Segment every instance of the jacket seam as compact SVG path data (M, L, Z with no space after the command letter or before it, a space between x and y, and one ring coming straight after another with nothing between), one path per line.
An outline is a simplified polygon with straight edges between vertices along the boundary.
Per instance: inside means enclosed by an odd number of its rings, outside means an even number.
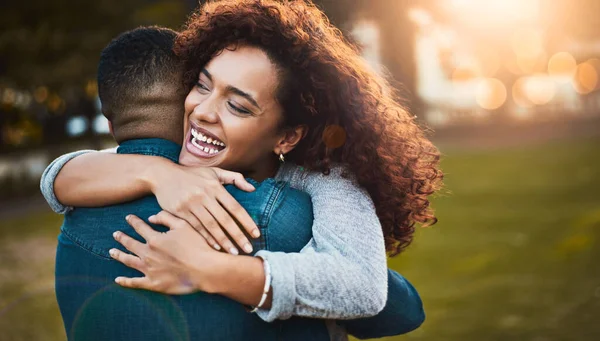
M276 182L275 189L270 195L266 205L265 210L261 219L264 226L269 226L272 215L274 211L275 204L283 191L286 184L281 182Z

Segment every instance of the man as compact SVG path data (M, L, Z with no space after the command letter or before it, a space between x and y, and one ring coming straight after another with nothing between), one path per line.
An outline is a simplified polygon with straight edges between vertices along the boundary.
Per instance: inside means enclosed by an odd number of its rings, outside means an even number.
M143 275L111 259L107 250L122 247L112 239L112 232L119 230L141 241L140 236L126 223L124 217L131 212L143 218L161 211L155 197L150 196L127 203L99 208L76 208L66 214L59 238L56 265L56 293L69 340L179 340L196 339L219 340L328 340L329 336L323 320L298 318L267 323L254 314L250 314L238 303L221 296L198 293L192 295L170 296L147 291L126 289L113 283L116 276L137 277ZM119 144L118 153L154 155L177 162L182 138L182 116L185 93L181 88L181 67L171 48L176 32L159 28L141 28L123 34L109 44L102 54L98 72L99 95L114 136ZM256 191L248 193L227 185L228 190L256 221L263 235L268 234L277 238L254 240L254 248L297 253L312 237L312 206L308 195L279 182L255 183ZM341 322L349 332L359 337L378 337L406 332L418 327L423 318L420 300L413 287L396 273L390 272L388 304L382 313L373 318ZM75 153L60 158L48 167L45 177L53 177L68 160L79 154ZM42 190L47 198L53 195L52 183L46 187L42 178ZM265 205L270 197L278 198L274 205ZM284 216L295 216L294 221L282 221ZM153 226L159 230L165 227Z

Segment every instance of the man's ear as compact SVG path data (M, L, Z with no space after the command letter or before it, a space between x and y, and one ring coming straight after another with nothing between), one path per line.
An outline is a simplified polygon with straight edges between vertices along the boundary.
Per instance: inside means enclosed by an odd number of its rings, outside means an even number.
M277 143L274 149L275 154L286 154L293 150L300 141L307 135L308 131L308 126L304 125L299 125L294 128L286 130L283 135Z

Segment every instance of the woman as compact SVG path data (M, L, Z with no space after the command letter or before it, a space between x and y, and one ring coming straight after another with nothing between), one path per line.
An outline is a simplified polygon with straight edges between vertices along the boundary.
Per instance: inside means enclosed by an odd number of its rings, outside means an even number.
M145 267L146 280L121 279L121 285L168 292L182 285L170 273L183 271L196 281L193 288L223 294L246 304L263 306L258 312L265 321L297 315L325 318L351 318L377 314L385 302L386 279L384 246L394 256L410 243L415 223L435 223L427 197L439 187L442 175L438 168L439 154L408 114L391 95L388 83L368 68L356 52L315 6L300 1L282 4L271 1L220 1L205 4L190 20L178 40L176 50L186 62L190 92L186 101L185 140L180 159L182 164L203 167L220 167L241 173L256 180L275 177L307 191L313 199L315 218L312 241L298 254L283 254L260 251L256 257L238 257L232 262L227 254L207 250L197 253L193 235L177 228L164 235L152 235L156 248L142 250L144 243L134 247L162 265L154 271ZM223 227L222 202L207 191L207 183L218 183L218 179L206 179L207 171L201 174L149 159L143 164L128 162L128 156L96 153L79 157L67 164L56 180L55 192L63 204L82 206L113 203L153 192L167 211L152 219L171 227L184 221L215 237L218 225ZM144 234L150 233L145 224L132 216L128 221ZM268 263L272 275L269 296L263 301L263 287L268 280ZM116 258L132 266L142 260L116 253ZM121 234L118 239L134 248L132 241ZM140 186L117 187L114 179L119 183L136 183ZM226 276L205 276L226 268ZM216 148L205 150L208 137ZM166 247L177 238L177 249ZM203 264L202 270L185 264ZM74 184L79 185L77 192L70 190ZM278 167L280 157L287 163Z

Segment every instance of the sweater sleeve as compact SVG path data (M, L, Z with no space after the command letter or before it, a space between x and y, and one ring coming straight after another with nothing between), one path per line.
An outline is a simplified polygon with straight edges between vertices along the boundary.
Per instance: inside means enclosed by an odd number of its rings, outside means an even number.
M42 175L40 182L40 189L42 194L52 210L57 213L62 214L68 213L73 207L66 206L59 202L54 191L54 183L57 176L65 164L77 156L92 152L95 150L80 150L60 156L47 166Z
M117 148L110 148L99 151L93 150L82 150L69 153L60 156L47 166L42 175L40 182L40 189L42 194L52 210L57 213L62 214L68 213L74 207L67 206L60 203L55 194L54 187L54 183L56 178L66 163L78 156L89 153L98 152L116 153Z
M327 176L319 173L306 173L304 178L301 171L285 172L280 180L289 181L292 186L308 193L312 197L314 218L313 227L313 237L300 253L289 253L273 252L261 250L256 254L268 261L271 267L273 298L271 309L258 310L259 316L266 321L289 318L293 315L329 319L350 319L362 317L374 316L384 308L387 297L387 268L383 232L370 196L351 179L342 177L342 168L336 167Z

